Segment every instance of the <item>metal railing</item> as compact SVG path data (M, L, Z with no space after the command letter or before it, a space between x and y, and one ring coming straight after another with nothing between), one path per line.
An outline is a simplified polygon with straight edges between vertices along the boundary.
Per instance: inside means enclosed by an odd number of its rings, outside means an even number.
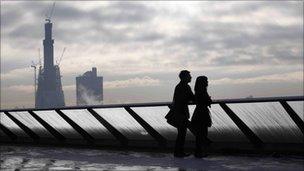
M129 140L127 137L104 118L95 111L97 108L122 108L136 120L161 147L165 147L167 143L167 139L163 136L131 108L134 107L149 107L166 106L170 107L171 102L158 102L156 103L144 103L122 104L103 105L85 106L74 106L58 108L53 108L37 109L33 108L21 109L2 109L0 112L8 117L26 133L31 138L35 141L39 142L40 136L11 114L11 112L27 112L45 128L48 132L54 136L54 138L61 142L65 142L68 139L38 115L37 116L36 111L43 111L50 110L54 111L63 119L89 143L94 143L95 138L64 113L63 110L74 109L79 109L86 110L100 123L123 145L128 145ZM287 102L294 101L304 101L304 96L289 96L287 97L271 97L255 98L233 99L221 99L213 100L212 104L218 104L252 144L258 147L263 146L264 142L247 126L233 110L231 110L227 104L232 103L252 103L275 102L279 102L304 136L304 122L294 110ZM3 124L0 122L0 128L12 141L16 141L19 137ZM193 106L193 103L188 104Z

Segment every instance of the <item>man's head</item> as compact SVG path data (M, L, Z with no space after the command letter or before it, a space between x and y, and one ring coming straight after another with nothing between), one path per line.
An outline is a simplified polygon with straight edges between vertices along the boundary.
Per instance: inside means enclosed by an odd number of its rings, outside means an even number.
M186 82L187 83L191 82L191 78L192 78L189 71L187 70L182 70L179 74L179 78L180 78L182 82Z

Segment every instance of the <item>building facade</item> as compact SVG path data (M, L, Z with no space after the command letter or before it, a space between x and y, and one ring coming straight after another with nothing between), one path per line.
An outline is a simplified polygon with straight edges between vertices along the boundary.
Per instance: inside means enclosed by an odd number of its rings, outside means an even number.
M101 76L97 76L97 70L94 66L92 69L92 71L89 71L85 72L82 76L76 77L76 90L77 104L78 106L89 105L99 105L103 103L103 77Z
M45 39L43 40L44 52L44 64L43 69L40 65L39 69L38 78L38 85L36 93L35 106L37 108L46 108L63 107L65 106L64 95L62 88L61 80L60 69L58 65L54 65L54 51L53 49L54 39L52 39L52 24L50 20L46 20L45 27Z

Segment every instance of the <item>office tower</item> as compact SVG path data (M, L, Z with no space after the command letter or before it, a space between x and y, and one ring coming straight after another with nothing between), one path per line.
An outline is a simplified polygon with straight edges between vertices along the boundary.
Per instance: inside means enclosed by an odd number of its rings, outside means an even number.
M99 76L97 76L97 70L94 66L92 69L92 71L88 71L83 74L82 76L76 77L76 91L77 101L77 105L81 106L82 105L95 105L102 104L103 100L103 77Z

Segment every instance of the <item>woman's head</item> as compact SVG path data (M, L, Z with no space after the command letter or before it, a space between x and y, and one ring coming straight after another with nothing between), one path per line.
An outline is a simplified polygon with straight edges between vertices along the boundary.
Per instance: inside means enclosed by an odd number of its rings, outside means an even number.
M200 91L201 91L208 86L208 78L205 76L200 76L198 77L197 78L195 84L195 89L194 87L195 92Z

